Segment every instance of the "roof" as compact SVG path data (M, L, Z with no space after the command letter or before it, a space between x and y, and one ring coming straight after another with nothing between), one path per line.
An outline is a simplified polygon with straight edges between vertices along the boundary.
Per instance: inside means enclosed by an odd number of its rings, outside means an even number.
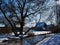
M41 23L37 23L37 25L35 26L37 26L35 30L36 31L45 31L46 29L47 24L44 22L39 22Z
M43 27L44 25L44 28L47 24L44 22L39 22L41 23L37 23L37 27Z

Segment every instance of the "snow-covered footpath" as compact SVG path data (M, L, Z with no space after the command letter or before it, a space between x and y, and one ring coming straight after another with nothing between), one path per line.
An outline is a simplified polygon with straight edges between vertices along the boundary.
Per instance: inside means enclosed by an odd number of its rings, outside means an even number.
M36 44L37 45L60 45L60 34L56 34L54 35L49 37L44 39L44 40L41 41Z

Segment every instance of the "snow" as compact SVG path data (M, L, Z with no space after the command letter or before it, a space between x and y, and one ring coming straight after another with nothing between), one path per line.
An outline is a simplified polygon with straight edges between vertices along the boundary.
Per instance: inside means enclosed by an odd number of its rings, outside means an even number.
M44 38L46 38L42 35L38 36L32 37L25 39L27 42L28 43L31 45L35 45L36 43L40 41ZM25 44L27 45L26 42Z
M51 36L47 38L46 38L40 42L39 42L35 45L60 45L60 34L56 34L52 36Z
M47 37L44 36L46 35L41 35L33 37L31 37L23 40L25 40L25 43L23 44L28 45L36 45L34 44L39 45L60 45L60 34L46 34ZM15 38L15 39L19 37L15 37L14 35L3 34L5 35L1 34L0 35L0 43L4 41L4 40L8 40L8 36Z
M35 35L44 34L50 33L50 31L33 31L34 36Z
M4 40L8 40L7 35L8 34L0 34L0 42L3 42Z
M8 40L8 38L0 38L0 42L3 42L3 40Z

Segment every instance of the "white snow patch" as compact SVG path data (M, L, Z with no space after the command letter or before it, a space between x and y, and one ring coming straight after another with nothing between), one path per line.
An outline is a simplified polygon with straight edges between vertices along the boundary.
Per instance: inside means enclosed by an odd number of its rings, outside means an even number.
M34 35L42 34L46 34L51 32L49 31L33 31Z
M0 42L2 42L4 40L8 40L8 38L0 38Z

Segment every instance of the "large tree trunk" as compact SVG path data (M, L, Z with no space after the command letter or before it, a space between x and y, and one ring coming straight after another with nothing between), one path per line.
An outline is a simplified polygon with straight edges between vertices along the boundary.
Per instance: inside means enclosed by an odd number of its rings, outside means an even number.
M24 21L21 22L21 25L20 30L21 28L20 33L21 34L23 34L23 31Z

